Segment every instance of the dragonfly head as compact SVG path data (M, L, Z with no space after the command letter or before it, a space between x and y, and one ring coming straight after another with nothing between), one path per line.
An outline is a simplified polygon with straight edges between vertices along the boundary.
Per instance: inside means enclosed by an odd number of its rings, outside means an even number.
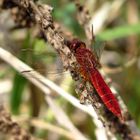
M76 52L78 48L86 48L86 47L85 43L77 39L73 39L72 41L67 41L66 45L68 46L71 51L75 53Z

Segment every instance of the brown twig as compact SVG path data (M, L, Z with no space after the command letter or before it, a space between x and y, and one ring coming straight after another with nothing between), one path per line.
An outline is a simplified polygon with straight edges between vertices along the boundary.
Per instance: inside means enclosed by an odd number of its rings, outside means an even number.
M127 3L127 16L128 22L129 24L133 24L138 23L139 19L138 16L139 18L138 13L138 8L137 1L135 0L128 0ZM130 35L132 36L128 37L127 44L128 47L127 48L128 53L130 58L134 56L136 56L138 51L136 45L137 47L137 39L138 39L136 35Z
M37 140L37 138L34 138L28 133L20 127L17 123L12 121L10 116L1 104L0 107L0 133L1 131L4 135L5 133L6 138L8 136L14 140L18 139L19 140L25 140L23 139L28 140Z

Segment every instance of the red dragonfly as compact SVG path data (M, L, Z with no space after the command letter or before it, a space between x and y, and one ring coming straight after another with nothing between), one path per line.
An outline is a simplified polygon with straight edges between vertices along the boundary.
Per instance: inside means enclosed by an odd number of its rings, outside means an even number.
M98 69L99 65L100 65L97 57L96 56L90 49L86 48L86 47L85 43L77 39L72 40L74 41L67 41L67 45L70 49L76 58L80 66L80 72L84 79L90 81L96 90L98 94L102 100L103 102L110 111L116 116L121 119L123 119L121 112L121 110L117 100L113 94L109 87L105 82L103 78L99 72Z

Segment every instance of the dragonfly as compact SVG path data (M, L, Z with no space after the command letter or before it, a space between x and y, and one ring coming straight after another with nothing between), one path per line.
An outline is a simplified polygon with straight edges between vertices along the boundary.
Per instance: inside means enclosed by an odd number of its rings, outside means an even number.
M109 87L105 82L103 78L99 72L98 69L100 67L99 58L96 53L94 53L89 49L87 48L85 43L77 39L75 39L71 41L66 41L66 45L67 45L75 56L80 66L80 72L83 77L84 77L85 81L89 81L93 86L96 90L103 102L110 111L116 116L122 119L123 118L121 113L121 109L120 108L117 100L111 91ZM59 69L61 72L60 71L58 75L56 71L52 72L48 72L51 77L53 76L51 75L55 75L56 78L59 75L61 75L62 78L62 72L64 75L64 70L62 70L63 68L60 69L60 65L59 64ZM25 50L25 52L29 49L26 49L22 51L24 52ZM45 70L43 70L39 68L39 70L43 71ZM27 71L29 70L25 71L23 72L29 72ZM39 57L38 55L37 59ZM32 53L32 50L31 51ZM50 54L49 55L50 57Z
M100 65L99 60L95 53L93 52L88 48L87 48L85 43L77 39L73 39L72 41L67 41L66 43L69 48L76 58L77 61L79 65L79 71L84 79L90 82L93 86L97 92L103 102L108 109L109 110L116 116L122 120L123 120L123 118L119 104L116 98L107 84L104 80L102 76L98 70L98 69Z

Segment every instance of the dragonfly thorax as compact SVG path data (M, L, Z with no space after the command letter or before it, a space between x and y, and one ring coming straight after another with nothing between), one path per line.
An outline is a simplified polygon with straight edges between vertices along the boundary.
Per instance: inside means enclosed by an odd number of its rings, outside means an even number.
M98 66L98 62L94 56L90 51L89 49L85 48L77 48L77 52L75 54L76 58L78 62L82 67L89 68L94 68Z

